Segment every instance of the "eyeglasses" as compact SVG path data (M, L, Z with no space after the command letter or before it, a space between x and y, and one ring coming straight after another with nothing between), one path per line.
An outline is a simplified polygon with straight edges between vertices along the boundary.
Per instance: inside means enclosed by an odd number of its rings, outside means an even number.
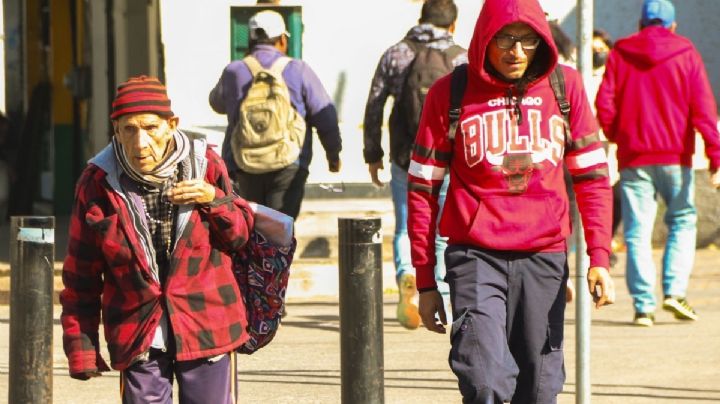
M541 40L538 36L532 35L525 36L521 37L517 37L512 35L496 35L494 38L498 47L503 50L508 50L514 47L517 42L520 42L522 49L527 50L532 50L536 49L539 45Z

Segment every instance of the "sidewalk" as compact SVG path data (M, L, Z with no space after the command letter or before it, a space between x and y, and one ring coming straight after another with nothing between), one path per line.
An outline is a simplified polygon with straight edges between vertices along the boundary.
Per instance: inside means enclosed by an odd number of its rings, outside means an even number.
M288 295L288 314L273 343L256 354L239 358L240 403L340 403L340 345L336 252L337 216L354 215L381 216L386 231L384 237L384 331L385 403L460 403L456 380L446 363L449 346L448 336L430 333L423 329L408 331L395 322L395 286L392 277L391 251L388 241L392 234L392 207L386 205L389 201L342 201L303 204L305 212L297 223L306 248L312 240L325 238L327 242L315 242L316 247L297 250L312 257L299 256L293 267ZM613 272L618 294L618 303L598 311L593 309L591 362L592 400L594 404L708 403L720 400L720 256L720 250L698 250L688 298L701 316L697 323L675 321L669 313L658 311L656 326L647 329L631 326L632 310L624 279L624 255L620 255L620 265ZM111 372L100 378L84 383L67 377L67 363L62 350L59 306L55 306L54 345L54 403L118 403L118 372ZM566 312L565 343L567 380L558 403L575 403L575 306L569 305ZM8 396L9 307L3 304L0 308L0 394L0 403ZM62 243L58 224L56 236L57 244ZM660 263L660 252L655 253L655 262ZM6 245L7 235L3 234L0 241ZM57 249L56 256L61 258L63 250Z

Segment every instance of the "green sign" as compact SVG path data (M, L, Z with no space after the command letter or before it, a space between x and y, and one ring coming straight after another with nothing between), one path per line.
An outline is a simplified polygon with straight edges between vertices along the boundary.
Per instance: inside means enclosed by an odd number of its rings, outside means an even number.
M264 10L271 10L276 11L283 16L287 29L290 34L290 38L288 38L288 56L299 59L302 58L302 35L303 31L302 16L302 10L300 6L276 6L264 4L262 5L240 6L235 6L231 7L231 60L238 60L243 58L249 51L249 37L248 20L255 14Z

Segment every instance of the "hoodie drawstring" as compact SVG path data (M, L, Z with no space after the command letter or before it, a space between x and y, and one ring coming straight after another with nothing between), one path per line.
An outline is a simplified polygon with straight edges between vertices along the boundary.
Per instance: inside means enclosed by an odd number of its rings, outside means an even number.
M522 94L517 98L519 99L514 99L514 86L510 86L507 90L507 97L509 101L513 106L513 112L517 118L517 124L518 126L522 125L523 121L522 110L521 112L520 103L522 98Z

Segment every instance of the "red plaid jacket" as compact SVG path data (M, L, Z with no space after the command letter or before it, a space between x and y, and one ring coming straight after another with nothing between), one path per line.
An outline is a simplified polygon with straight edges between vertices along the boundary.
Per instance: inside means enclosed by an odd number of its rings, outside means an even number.
M176 241L164 290L153 276L143 245L124 196L116 189L118 171L110 145L85 168L76 186L75 204L70 221L68 253L63 266L63 282L65 287L60 296L62 306L63 346L68 359L71 377L83 378L86 372L110 370L100 354L98 332L101 311L106 339L113 369L124 370L136 356L148 350L164 310L168 316L176 350L176 358L181 361L213 356L230 351L247 340L245 307L231 269L231 259L228 254L238 250L244 245L253 226L253 214L246 202L232 193L227 171L220 157L210 149L195 159L205 180L216 186L216 198L211 204L180 207Z

